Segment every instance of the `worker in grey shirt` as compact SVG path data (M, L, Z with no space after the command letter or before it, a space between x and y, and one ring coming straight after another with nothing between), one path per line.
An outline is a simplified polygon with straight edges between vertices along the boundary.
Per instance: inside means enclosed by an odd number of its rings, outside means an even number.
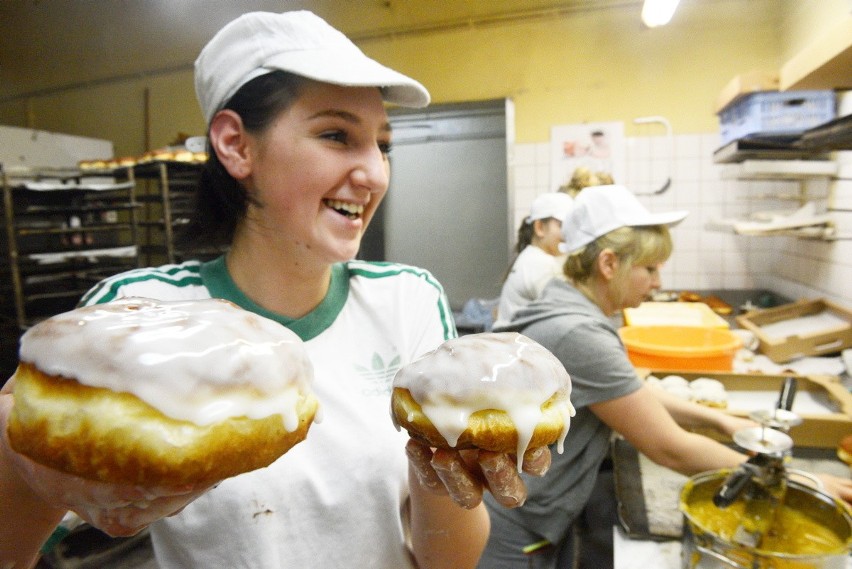
M507 518L489 506L492 520L492 539L486 549L486 559L493 550L494 536L517 553L528 546L558 544L564 541L572 523L584 508L593 491L600 465L608 456L611 429L594 414L589 405L629 395L643 386L627 358L617 358L612 355L623 349L612 322L599 309L571 285L556 278L547 285L538 301L519 311L510 329L518 331L542 344L563 361L575 364L566 367L572 379L572 402L578 412L572 419L563 454L552 453L553 463L545 484L527 481L528 493L527 503ZM530 551L524 557L534 556L542 561L556 551L548 547ZM504 542L501 529L506 523L521 542ZM527 560L521 560L515 565L485 564L481 559L479 567L526 567ZM565 553L570 561L574 553L567 547ZM567 561L554 567L572 567ZM531 527L533 531L521 531Z
M610 317L627 307L636 307L660 286L659 268L672 252L672 242L668 227L682 221L687 212L650 213L627 188L620 186L600 186L583 189L562 225L568 256L564 266L567 283L555 278L547 285L538 299L517 313L509 325L499 330L520 332L545 346L563 362L572 379L572 402L576 410L561 454L554 452L550 473L543 479L525 479L529 496L524 506L511 510L497 507L496 501L486 498L492 522L490 538L478 566L482 569L540 569L571 568L574 555L571 540L571 525L592 496L598 470L607 455L612 432L618 433L652 461L686 475L717 469L736 467L748 457L707 437L687 431L684 427L707 427L729 436L740 429L755 426L751 421L681 399L638 378ZM852 481L821 475L827 490L846 500L852 499Z

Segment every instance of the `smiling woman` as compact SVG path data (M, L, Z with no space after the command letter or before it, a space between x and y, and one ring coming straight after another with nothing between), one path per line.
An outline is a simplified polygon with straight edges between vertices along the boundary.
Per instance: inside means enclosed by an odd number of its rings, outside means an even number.
M313 267L320 276L327 271L329 263L348 261L357 253L362 235L387 190L389 175L386 150L391 142L380 92L375 88L328 85L278 71L253 80L246 84L250 92L262 93L270 100L269 92L294 91L298 94L292 104L263 130L243 128L240 105L229 104L214 116L210 128L211 144L215 147L218 166L230 174L243 200L244 216L234 227L228 263L240 274L239 263L257 263L255 251L276 251L274 263L285 257L304 268ZM292 317L301 317L315 306L285 307L280 304L266 307ZM221 219L213 196L200 196L211 219ZM255 281L256 274L252 273L252 282L235 282L250 296L257 294L254 289L264 285ZM304 164L316 165L309 169Z
M434 456L431 448L396 431L389 413L392 377L399 368L457 335L444 289L428 271L409 265L353 261L364 233L388 189L391 132L384 102L425 107L430 97L422 85L366 57L352 42L310 12L281 13L249 13L228 24L210 41L196 61L196 91L208 124L209 154L197 192L197 210L189 229L195 239L229 244L227 254L206 263L195 261L131 271L101 281L81 301L88 306L131 296L184 301L221 297L291 330L301 338L314 369L313 390L319 402L321 421L304 443L265 468L228 478L190 503L174 504L172 517L129 506L121 489L42 469L0 444L0 517L27 515L33 523L0 528L0 567L10 559L26 564L34 554L32 548L3 549L4 544L35 543L65 509L85 511L91 521L109 520L110 531L126 532L153 522L150 529L159 567L282 567L473 568L484 546L489 524L484 506L460 508L459 479L484 488L480 457L451 450ZM524 486L512 459L499 453L502 459L488 490L502 498ZM12 405L12 394L0 396L0 430ZM175 488L135 488L149 497L174 494ZM438 486L424 484L449 464ZM71 487L79 501L58 500ZM538 447L537 455L549 455L547 447ZM176 371L173 381L186 381Z

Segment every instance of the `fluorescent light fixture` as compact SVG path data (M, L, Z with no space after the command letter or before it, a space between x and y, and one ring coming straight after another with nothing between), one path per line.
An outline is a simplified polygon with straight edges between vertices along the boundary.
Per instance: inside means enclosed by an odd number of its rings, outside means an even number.
M643 6L641 14L642 21L649 27L653 27L662 26L666 24L670 21L680 0L645 0Z

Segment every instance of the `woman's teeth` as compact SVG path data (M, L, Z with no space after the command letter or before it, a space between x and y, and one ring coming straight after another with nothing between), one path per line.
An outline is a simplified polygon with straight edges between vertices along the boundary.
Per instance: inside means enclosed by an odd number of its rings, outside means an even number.
M338 200L325 200L325 204L339 213L353 220L360 218L364 210L364 206L362 205L345 202Z

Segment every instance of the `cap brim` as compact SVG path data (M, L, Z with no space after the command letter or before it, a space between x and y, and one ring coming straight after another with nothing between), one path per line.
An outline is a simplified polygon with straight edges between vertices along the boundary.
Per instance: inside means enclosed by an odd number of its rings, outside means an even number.
M386 102L406 107L421 108L429 105L430 97L428 90L420 83L367 57L341 57L340 50L312 50L295 53L283 53L270 58L264 65L266 69L287 71L314 80L337 85L353 87L376 87L380 89L383 98Z
M634 223L626 224L614 222L607 226L601 228L595 235L585 234L581 240L577 235L573 235L574 239L570 243L566 241L559 244L559 251L564 254L568 254L578 250L592 242L600 236L620 227L628 226L632 227L655 226L661 225L670 227L676 225L685 219L689 212L684 210L670 212L654 213L650 214L642 220Z
M677 211L656 213L651 213L643 223L629 224L632 226L645 226L658 225L673 226L679 223L685 219L689 212L684 210Z

